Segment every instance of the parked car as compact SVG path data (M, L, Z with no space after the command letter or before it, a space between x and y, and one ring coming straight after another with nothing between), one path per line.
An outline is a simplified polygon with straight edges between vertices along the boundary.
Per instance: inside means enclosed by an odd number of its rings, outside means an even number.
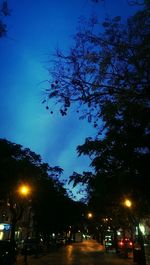
M122 239L118 241L118 252L123 255L126 256L128 255L128 253L133 251L133 241L131 239L127 238L123 239Z
M58 246L62 246L66 244L66 240L65 237L61 236L58 236L56 239L56 245Z
M17 253L17 249L15 247L13 255L11 249L11 245L10 241L0 240L0 265L9 265L13 264L16 260Z
M25 254L29 255L38 254L42 252L43 251L43 247L42 244L35 239L33 238L29 238L31 239L28 239L24 241L22 246L21 253L22 254L24 255Z

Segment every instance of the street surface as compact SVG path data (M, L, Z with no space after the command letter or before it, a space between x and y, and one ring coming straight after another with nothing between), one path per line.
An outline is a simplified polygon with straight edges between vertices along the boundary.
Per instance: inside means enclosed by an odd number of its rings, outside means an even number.
M32 256L30 256L29 255L27 264L30 265L133 265L133 259L128 259L118 258L115 253L106 253L104 252L104 248L100 244L93 240L87 240L89 241L84 241L80 243L74 243L60 248L55 251L36 258ZM22 265L24 264L23 257L19 255L16 265Z

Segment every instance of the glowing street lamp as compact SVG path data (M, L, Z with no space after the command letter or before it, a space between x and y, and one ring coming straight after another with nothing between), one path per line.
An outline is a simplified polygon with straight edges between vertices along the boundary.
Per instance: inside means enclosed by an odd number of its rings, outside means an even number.
M29 185L23 184L19 186L18 191L19 195L25 198L29 198L28 197L31 193L31 187ZM31 207L29 207L28 216L27 226L26 229L27 227L26 236L26 240L28 239L30 231L30 225L31 211ZM25 244L25 248L24 261L26 265L27 263L27 247Z
M138 231L138 239L140 246L141 250L140 248L140 254L136 254L137 252L135 251L137 251L134 247L133 252L134 260L139 264L146 265L145 250L144 246L144 242L143 235L141 231L139 221L137 220L136 219L133 213L132 214L130 210L129 213L129 214L131 218L132 219L134 224L136 224ZM124 204L124 206L128 208L129 209L133 208L132 207L132 201L128 199L125 199Z
M127 199L125 199L124 204L126 207L131 208L132 207L132 203L131 200Z
M21 185L20 187L19 185L18 192L21 196L26 197L31 193L31 189L30 186L26 185Z
M88 214L88 218L90 219L94 216L93 215L90 211Z
M15 232L16 226L19 216L21 216L21 212L20 203L15 200L18 196L14 196L13 191L10 193L8 205L10 207L12 218L11 222L11 226L10 239L11 247L10 252L12 261L14 259L15 251ZM31 187L28 185L23 184L18 186L16 192L14 192L18 194L19 196L20 197L27 199L31 192Z

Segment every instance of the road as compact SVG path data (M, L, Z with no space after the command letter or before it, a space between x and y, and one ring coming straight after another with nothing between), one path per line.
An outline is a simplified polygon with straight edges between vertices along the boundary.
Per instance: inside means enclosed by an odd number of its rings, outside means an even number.
M38 258L30 257L28 257L28 265L131 265L135 264L132 259L127 259L119 258L113 253L105 253L103 248L100 244L93 240L87 240L89 241L84 241L80 243L76 243L65 246L60 248L54 252L51 252ZM19 257L17 263L16 261L16 265L22 265L24 264L23 259L23 257Z

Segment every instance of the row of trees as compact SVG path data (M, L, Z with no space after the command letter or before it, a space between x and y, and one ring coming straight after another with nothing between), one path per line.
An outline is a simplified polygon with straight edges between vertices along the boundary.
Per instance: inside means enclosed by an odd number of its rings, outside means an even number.
M48 105L54 98L60 106L60 113L64 116L73 104L82 119L87 118L97 130L97 138L88 138L82 146L78 146L77 150L79 155L89 155L92 161L93 172L85 172L81 175L76 172L69 179L75 183L86 183L88 188L89 204L99 216L118 216L120 200L127 195L135 201L141 217L149 213L149 173L150 143L149 96L149 40L150 30L149 1L145 1L145 7L138 12L123 24L119 16L112 19L106 19L103 24L104 29L102 33L98 19L94 17L82 24L74 39L74 45L66 55L58 49L54 59L54 68L49 68L50 74L49 87L46 92L48 96L44 101L51 112L55 111ZM42 162L40 156L20 146L1 139L1 167L0 172L3 186L0 190L1 199L11 201L16 200L14 192L19 182L29 181L34 188L32 201L34 206L38 229L42 229L46 232L48 227L58 229L65 224L74 222L67 208L72 209L72 201L66 196L66 192L58 179L63 170L58 167L53 168ZM1 9L1 15L5 16L9 15L7 1L3 1L3 5ZM63 223L55 222L63 218ZM47 218L42 218L47 212Z
M82 204L73 201L68 197L67 192L63 187L63 185L58 179L63 170L59 167L50 167L47 163L43 163L40 156L36 154L27 148L23 148L21 145L13 143L5 139L0 139L0 179L1 183L0 188L0 199L1 205L9 206L10 211L12 215L12 223L14 230L17 223L21 218L24 212L30 206L34 215L34 224L35 232L43 234L46 238L51 232L57 232L66 231L68 227L81 218L84 208ZM18 187L22 184L28 184L31 188L31 193L25 199L18 194ZM12 240L14 240L14 231L12 231Z
M150 181L149 175L150 169L150 96L149 90L150 78L149 61L150 63L150 47L149 43L150 35L150 16L149 1L147 1L143 7L134 15L127 19L126 23L122 22L119 16L112 19L106 19L103 24L104 29L102 33L98 18L93 17L88 21L81 25L79 30L74 37L74 44L68 52L68 54L64 54L61 50L57 50L55 56L49 69L50 77L49 83L50 87L46 91L46 97L44 101L52 114L55 109L51 109L51 100L59 105L61 115L66 115L70 107L75 107L79 115L80 119L87 119L97 130L97 134L95 138L87 138L84 144L76 148L79 155L88 155L91 159L92 172L83 172L82 176L75 171L69 179L75 183L86 183L88 187L89 204L99 215L106 216L118 216L121 202L125 196L129 196L134 202L134 210L140 217L145 216L150 213L149 203L150 199L149 191Z

